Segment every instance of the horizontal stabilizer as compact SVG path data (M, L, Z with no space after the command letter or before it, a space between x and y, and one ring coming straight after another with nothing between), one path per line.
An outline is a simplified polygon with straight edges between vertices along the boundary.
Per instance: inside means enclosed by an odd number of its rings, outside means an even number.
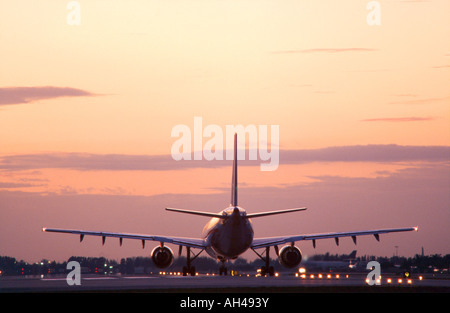
M307 209L308 208L304 207L302 208L298 208L283 210L274 211L264 212L259 213L247 214L247 217L250 218L260 217L272 215L287 213L299 211L303 211Z
M216 213L204 212L197 211L187 210L172 208L166 208L167 211L171 211L189 214L199 215L201 216L205 216L213 218L224 218L228 216L220 214Z

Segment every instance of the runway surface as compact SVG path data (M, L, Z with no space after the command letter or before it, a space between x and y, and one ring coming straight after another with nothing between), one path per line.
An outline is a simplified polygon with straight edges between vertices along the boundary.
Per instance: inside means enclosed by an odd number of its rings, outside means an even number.
M200 275L193 277L189 276L167 275L137 276L104 276L88 274L82 275L80 285L69 285L65 276L20 277L16 276L0 277L0 292L122 292L186 292L190 293L211 292L332 292L410 292L450 292L450 279L431 279L414 277L410 280L394 277L382 277L379 285L369 286L365 280L366 276L362 274L339 274L333 273L328 276L324 274L306 275L302 278L291 275L281 275L277 277L231 276L214 276Z

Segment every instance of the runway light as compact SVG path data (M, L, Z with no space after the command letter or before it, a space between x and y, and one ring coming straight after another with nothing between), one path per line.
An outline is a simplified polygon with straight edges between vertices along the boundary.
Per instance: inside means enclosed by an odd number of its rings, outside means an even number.
M369 282L369 279L367 277L365 281L368 285Z
M314 279L314 274L311 274L310 277L312 279Z
M392 283L392 279L390 278L388 278L387 281L388 284L391 284Z
M412 284L412 280L410 279L408 279L407 282L408 284Z
M275 273L275 277L278 277L279 275L279 273Z
M398 280L399 285L400 283L401 285L403 281L400 277Z
M298 273L295 273L295 277L299 277Z
M299 273L302 273L300 274L305 273L306 273L306 269L302 267L303 268L299 268Z
M323 276L322 274L319 274L318 277L319 278L321 279Z
M419 276L419 277L420 282L423 278L422 276Z
M335 279L337 279L341 278L340 277L339 273L338 275L337 273L335 277L337 278Z
M327 279L331 279L331 274L328 274L327 277Z

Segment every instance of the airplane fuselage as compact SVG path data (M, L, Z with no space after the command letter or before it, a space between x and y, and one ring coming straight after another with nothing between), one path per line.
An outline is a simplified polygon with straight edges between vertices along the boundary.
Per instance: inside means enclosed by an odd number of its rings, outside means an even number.
M204 226L203 234L207 246L205 250L210 256L221 260L234 259L247 250L252 243L254 233L250 219L246 217L246 211L238 206L231 206L218 213L227 217L223 218L213 218Z

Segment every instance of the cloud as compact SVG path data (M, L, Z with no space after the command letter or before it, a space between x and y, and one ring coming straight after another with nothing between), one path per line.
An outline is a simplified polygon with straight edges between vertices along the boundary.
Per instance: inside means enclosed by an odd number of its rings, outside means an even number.
M36 185L21 183L4 182L0 182L0 189L7 189L16 188L31 187L35 187Z
M320 149L302 150L280 150L280 164L297 164L315 162L405 162L420 161L435 162L448 161L450 157L450 146L411 146L389 145L360 145L356 146L329 147Z
M377 51L377 49L359 48L316 48L312 49L294 50L292 50L276 51L275 54L289 54L308 53L331 53L352 52L370 52Z
M431 103L438 102L446 100L448 100L450 97L438 97L436 98L428 98L409 100L397 101L389 102L389 104L398 104L417 105Z
M4 87L0 88L0 105L8 105L28 103L41 100L65 97L96 96L91 92L75 88L67 87L41 86L37 86L35 87Z
M381 118L365 119L361 121L366 122L406 122L425 121L430 121L435 119L436 118L428 117L403 117L401 118Z
M415 94L395 94L392 96L401 97L416 97L419 95Z
M254 221L255 237L265 237L292 234L344 231L397 227L419 226L419 232L381 236L381 244L369 237L358 237L358 254L389 255L396 244L400 246L402 255L414 255L424 246L427 254L448 253L448 241L441 238L449 238L449 191L448 165L436 164L431 166L407 168L384 177L368 178L318 176L319 180L311 184L291 185L283 187L247 187L240 192L240 205L252 213L307 205L308 211L283 215ZM108 240L104 247L100 241L90 236L80 246L78 238L45 234L40 231L42 227L56 227L118 232L147 233L193 237L197 237L206 220L192 215L179 216L165 211L164 207L188 208L214 212L224 208L228 203L230 190L226 188L221 192L210 194L189 194L177 192L147 196L134 195L74 194L69 189L63 194L11 191L0 190L3 215L0 221L0 238L15 238L2 242L2 253L32 262L49 257L65 260L72 255L98 256L105 253L112 258L120 260L123 256L149 252L141 249L140 242L128 241L119 249L116 241ZM337 254L355 248L350 238L341 241L338 248L332 239L319 241L317 249ZM306 256L317 253L310 242L298 242L299 247ZM17 221L21 221L21 227L17 227Z
M0 156L0 170L11 171L51 168L62 169L70 169L84 171L150 171L183 170L193 168L215 168L227 166L231 166L231 160L216 161L198 160L185 160L177 161L173 160L171 155L133 155L111 154L65 153L45 153L43 154L33 154ZM450 146L411 146L389 145L361 145L355 146L328 147L319 149L279 150L280 165L293 164L304 164L314 162L416 162L420 161L433 162L444 162L450 160ZM248 152L245 160L240 161L240 166L260 166L261 160L248 160Z

